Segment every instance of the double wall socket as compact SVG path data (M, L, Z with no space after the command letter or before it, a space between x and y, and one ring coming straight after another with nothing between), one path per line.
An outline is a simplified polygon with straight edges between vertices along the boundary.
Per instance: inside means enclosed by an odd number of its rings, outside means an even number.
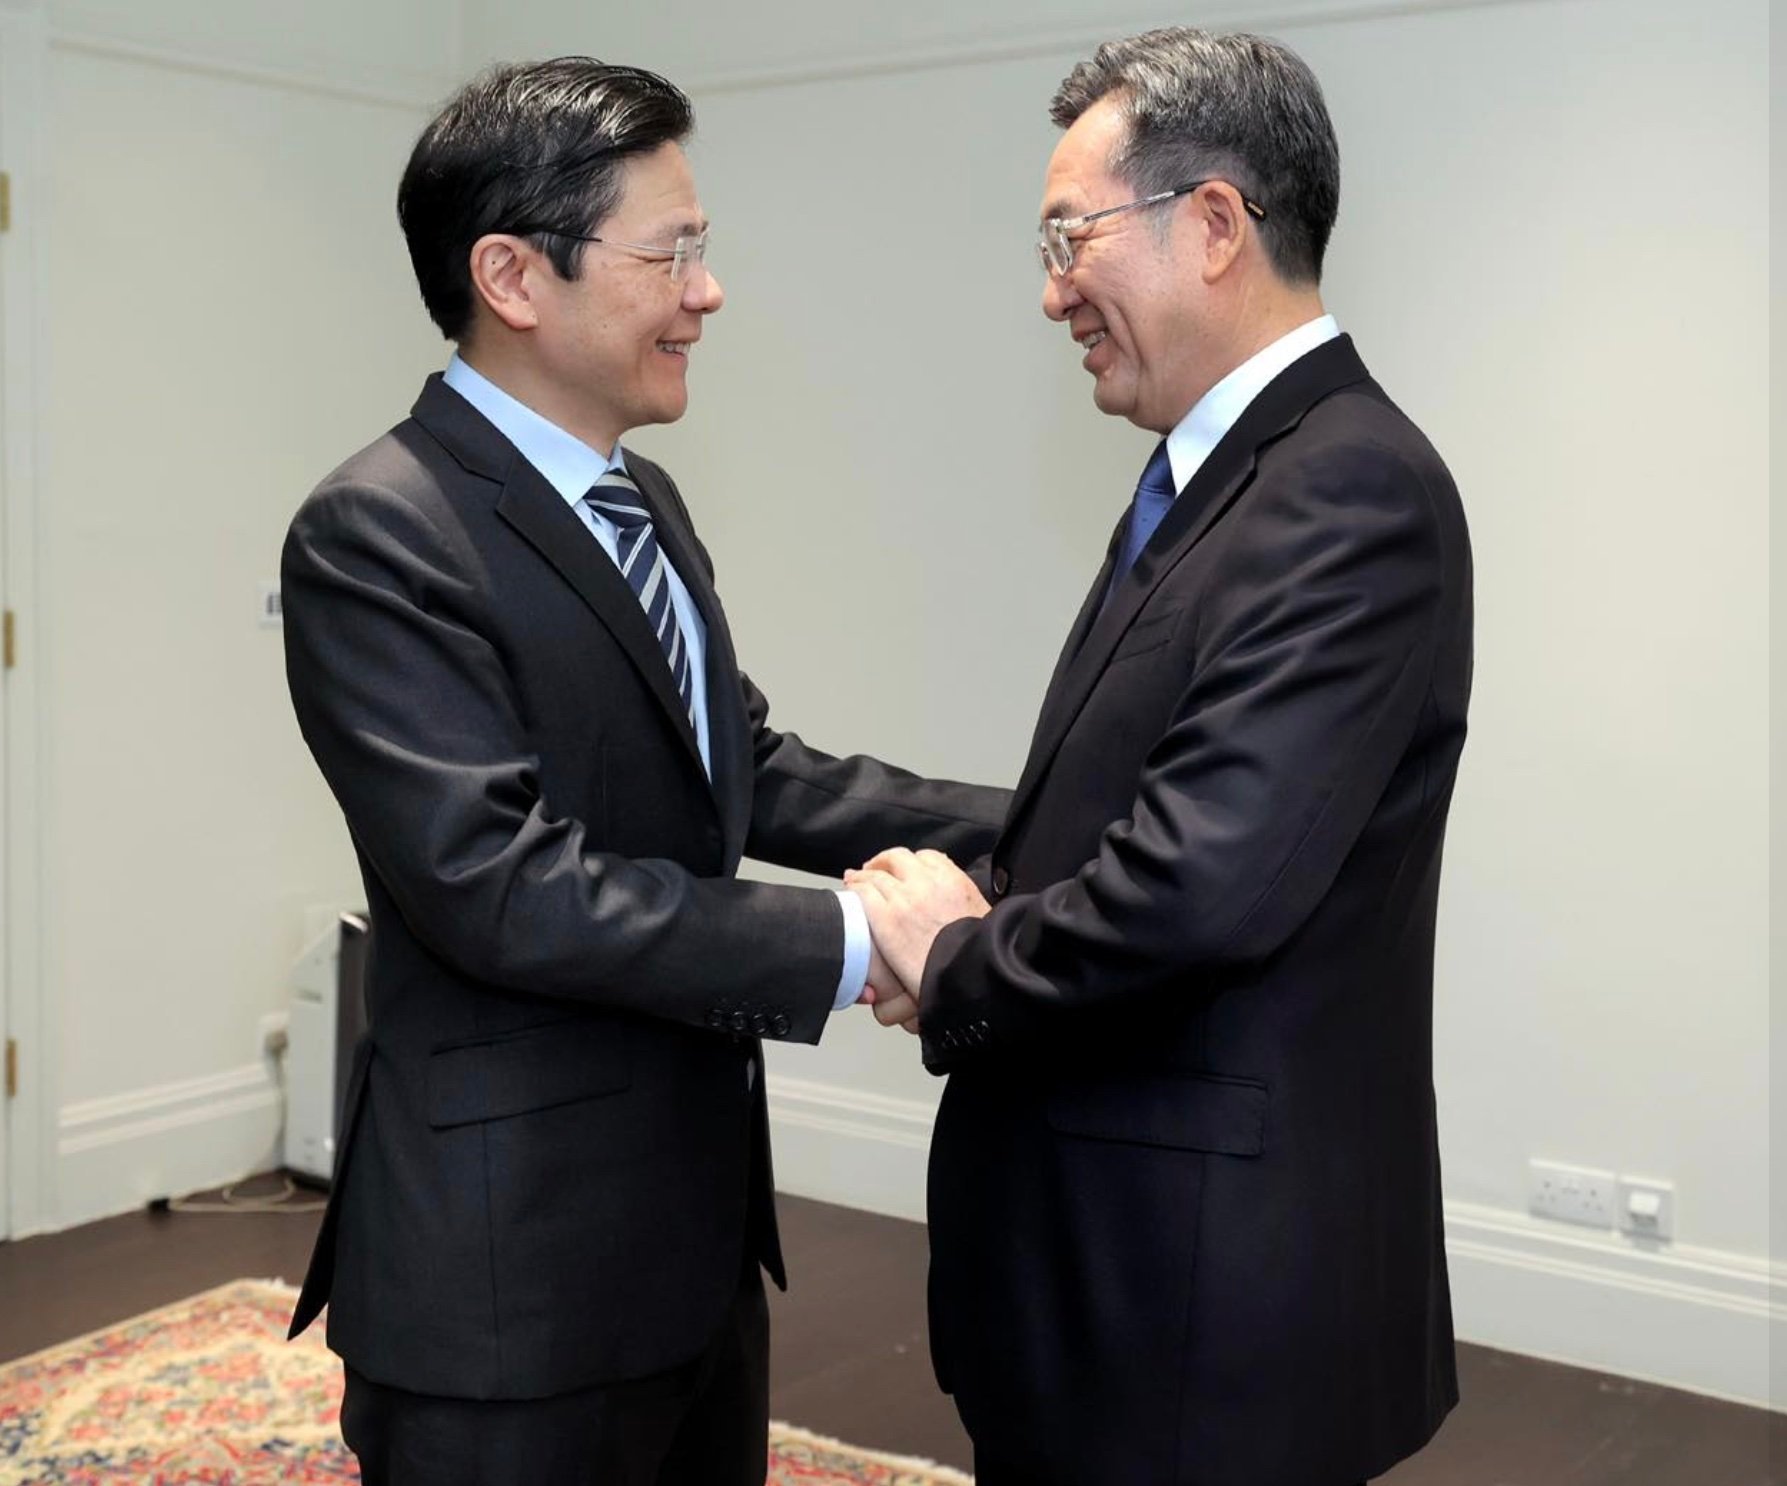
M1617 1228L1634 1239L1663 1243L1673 1239L1674 1195L1672 1183L1617 1176L1613 1172L1534 1160L1530 1164L1530 1212L1536 1216L1602 1229Z
M1531 1177L1529 1209L1536 1216L1605 1229L1615 1227L1617 1178L1613 1172L1534 1160L1530 1163Z

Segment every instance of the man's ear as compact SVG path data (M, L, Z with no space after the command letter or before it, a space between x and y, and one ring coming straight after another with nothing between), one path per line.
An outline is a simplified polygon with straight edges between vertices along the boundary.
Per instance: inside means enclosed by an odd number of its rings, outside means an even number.
M494 316L512 330L523 331L536 328L539 323L539 310L534 298L534 273L538 270L540 254L522 239L506 234L491 234L480 238L472 246L469 265L471 281L475 291Z
M1216 180L1192 195L1193 222L1202 231L1203 243L1202 278L1211 284L1224 275L1238 258L1254 226L1239 192L1226 181Z

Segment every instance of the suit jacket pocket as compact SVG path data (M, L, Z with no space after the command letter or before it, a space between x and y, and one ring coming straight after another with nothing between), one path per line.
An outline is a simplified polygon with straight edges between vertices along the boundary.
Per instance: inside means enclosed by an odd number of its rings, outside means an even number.
M1048 1095L1047 1116L1050 1127L1058 1133L1083 1138L1255 1158L1263 1153L1268 1090L1260 1081L1216 1075L1117 1075L1064 1084Z
M1175 632L1181 611L1178 606L1157 614L1145 614L1129 627L1112 652L1107 665L1135 656L1151 652L1167 644Z
M439 1047L430 1054L426 1076L428 1120L433 1128L443 1128L515 1116L623 1091L631 1084L631 1070L621 1027L611 1021L558 1021L490 1039Z

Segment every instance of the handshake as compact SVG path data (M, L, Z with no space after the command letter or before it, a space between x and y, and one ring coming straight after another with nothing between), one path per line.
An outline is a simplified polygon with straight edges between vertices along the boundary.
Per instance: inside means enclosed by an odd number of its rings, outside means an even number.
M915 852L902 847L883 851L861 868L844 873L844 886L861 900L867 915L873 940L868 980L860 1004L869 1004L881 1026L902 1026L909 1034L919 1031L920 996L924 965L939 931L953 921L988 914L990 906L973 881L942 853L931 850Z

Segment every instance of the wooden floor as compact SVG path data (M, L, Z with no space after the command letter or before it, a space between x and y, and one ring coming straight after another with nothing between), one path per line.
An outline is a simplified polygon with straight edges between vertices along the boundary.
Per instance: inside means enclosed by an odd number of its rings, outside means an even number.
M1460 1347L1462 1403L1427 1451L1380 1479L1391 1486L1787 1486L1787 1419L1670 1390L1477 1348ZM792 1289L773 1296L772 1410L778 1418L858 1443L968 1466L969 1449L948 1400L936 1392L928 1365L923 1308L925 1237L919 1225L785 1197L781 1211ZM56 1235L0 1245L0 1360L12 1359L234 1278L300 1278L317 1219L310 1215L144 1215L113 1219Z

